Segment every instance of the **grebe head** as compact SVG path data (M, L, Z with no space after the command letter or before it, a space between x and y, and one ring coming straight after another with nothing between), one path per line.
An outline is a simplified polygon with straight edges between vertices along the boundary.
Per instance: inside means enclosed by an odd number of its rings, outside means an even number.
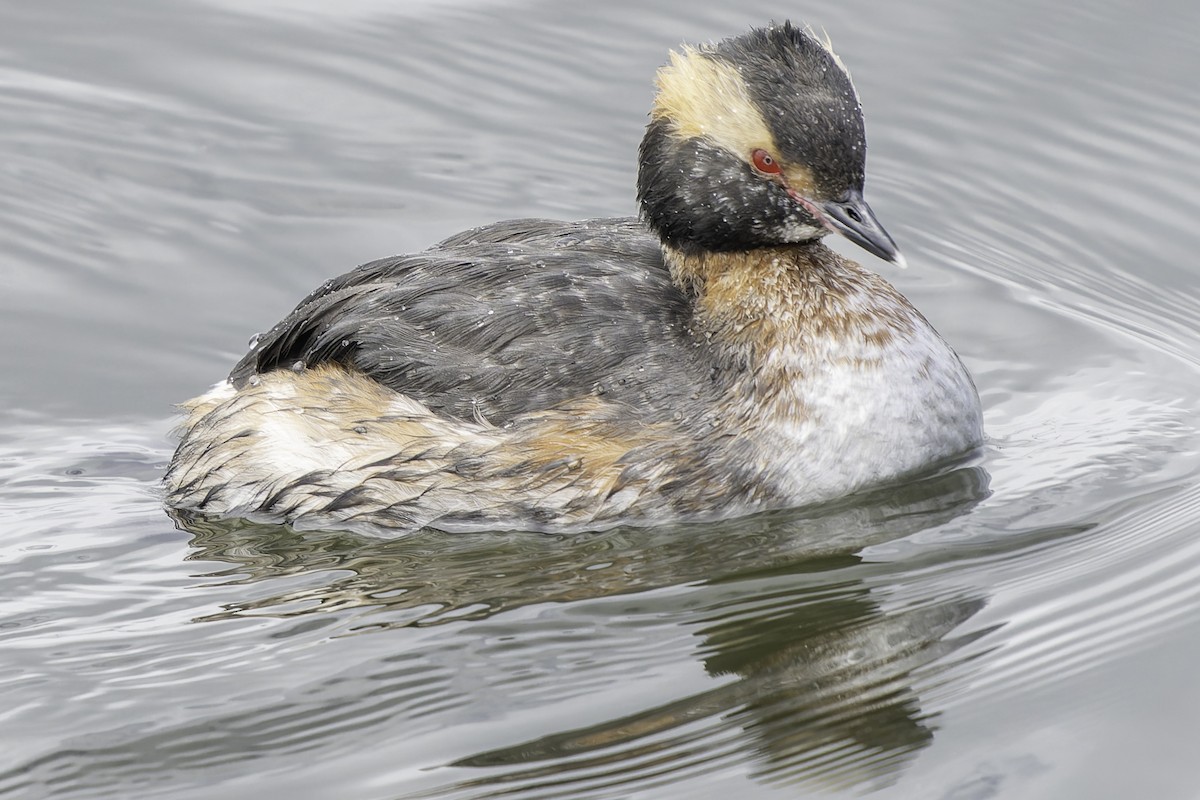
M640 152L638 195L643 217L668 247L687 253L743 250L814 240L833 230L880 257L903 264L899 251L862 197L866 148L861 109L849 75L831 49L797 27L786 23L699 48L684 48L658 73L658 92Z

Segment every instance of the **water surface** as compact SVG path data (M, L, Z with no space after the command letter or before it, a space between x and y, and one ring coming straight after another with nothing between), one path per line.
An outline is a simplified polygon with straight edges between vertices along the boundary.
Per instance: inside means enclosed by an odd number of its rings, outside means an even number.
M1194 746L1200 699L1193 668L1200 655L1199 273L1194 218L1200 195L1200 7L1103 2L1058 9L1027 1L966 7L943 0L789 10L765 3L338 2L185 0L64 3L5 3L0 41L0 368L0 586L0 797L591 798L701 797L1194 798L1200 793ZM729 522L559 537L509 533L458 537L428 532L393 541L232 523L177 527L161 508L156 484L172 449L170 407L224 376L254 332L266 329L323 279L377 256L420 249L455 231L512 215L569 218L632 213L635 157L657 67L676 43L731 35L786 13L826 30L852 70L868 116L868 198L913 265L903 274L873 260L959 349L981 388L990 440L981 459L946 474L825 508Z

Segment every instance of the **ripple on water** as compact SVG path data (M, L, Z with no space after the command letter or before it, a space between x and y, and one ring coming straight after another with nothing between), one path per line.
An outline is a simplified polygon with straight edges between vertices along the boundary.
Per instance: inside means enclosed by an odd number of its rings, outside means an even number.
M1196 726L1170 713L1196 701L1185 679L1171 705L1120 715L1115 698L1137 706L1149 653L1193 626L1200 600L1197 286L1191 218L1198 184L1194 8L1153 16L1113 2L1051 8L1024 0L971 11L934 1L862 10L855 2L820 12L854 69L871 118L871 199L917 268L893 277L965 357L984 395L990 443L977 462L904 488L832 507L717 524L560 536L419 534L395 541L234 523L173 525L160 511L156 483L170 449L163 422L67 421L20 408L64 407L92 420L155 414L218 376L249 335L338 268L513 212L576 217L632 210L633 152L665 46L727 33L779 12L758 0L734 9L680 3L567 5L456 4L452 11L353 1L333 15L260 4L245 14L227 3L32 4L9 10L0 79L0 226L8 239L2 307L7 411L0 421L0 555L7 601L0 612L1 797L179 797L281 796L594 798L680 796L1052 796L1121 769L1156 797L1193 781L1193 763L1171 754Z

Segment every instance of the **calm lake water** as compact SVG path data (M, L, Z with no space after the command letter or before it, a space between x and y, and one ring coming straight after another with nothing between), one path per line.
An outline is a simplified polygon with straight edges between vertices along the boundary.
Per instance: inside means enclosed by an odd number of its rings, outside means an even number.
M0 798L844 798L1200 798L1200 264L1200 88L1200 3L849 2L792 8L759 1L634 3L153 0L4 2L0 28L0 649ZM393 541L230 524L179 530L162 509L156 485L173 448L171 406L222 378L247 345L322 280L375 257L420 249L455 231L509 216L588 217L632 212L636 148L651 99L653 71L678 42L720 38L785 15L826 30L853 72L868 116L868 198L913 265L903 273L875 261L962 353L984 397L989 444L979 461L945 475L827 508L710 525L571 536L421 534Z

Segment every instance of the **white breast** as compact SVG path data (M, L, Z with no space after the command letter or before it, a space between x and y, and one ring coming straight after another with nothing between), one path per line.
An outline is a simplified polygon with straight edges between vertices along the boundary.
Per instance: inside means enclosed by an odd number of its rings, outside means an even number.
M922 318L914 329L881 345L872 345L860 337L830 339L777 350L770 356L791 378L774 402L764 406L759 442L768 455L765 460L781 466L775 477L798 504L830 499L872 485L884 483L970 450L982 441L982 413L976 389L957 355Z

